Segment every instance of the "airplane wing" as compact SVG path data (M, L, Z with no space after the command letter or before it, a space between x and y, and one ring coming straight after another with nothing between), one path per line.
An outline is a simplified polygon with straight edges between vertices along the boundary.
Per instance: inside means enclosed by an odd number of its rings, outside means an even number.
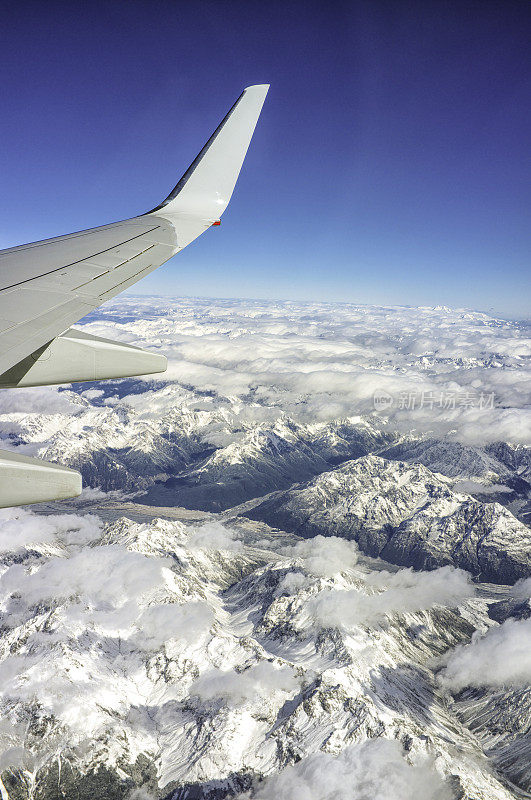
M269 87L258 85L246 88L169 195L159 206L144 214L121 222L0 251L0 387L33 386L162 372L167 368L164 356L83 333L69 327L77 321L154 270L219 221L229 202ZM79 473L2 450L0 454L0 507L71 497L81 493L81 481Z

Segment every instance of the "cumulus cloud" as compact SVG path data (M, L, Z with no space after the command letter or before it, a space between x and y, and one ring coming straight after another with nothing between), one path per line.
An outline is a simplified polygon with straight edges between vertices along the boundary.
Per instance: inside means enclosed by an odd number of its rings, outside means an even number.
M177 639L187 644L198 641L209 629L214 621L214 613L205 602L198 601L181 604L173 603L154 604L145 609L135 623L140 632L133 638L137 644L144 649L150 649L157 650L171 639Z
M166 649L163 659L175 666L186 647L186 664L204 660L215 615L206 600L192 601L201 592L189 591L195 580L180 574L172 557L161 557L156 546L146 555L136 550L138 542L131 533L138 529L126 520L117 523L116 543L109 544L100 520L89 515L39 515L20 508L1 511L1 533L7 548L0 577L0 624L4 648L0 658L0 700L3 714L8 707L19 715L34 707L55 720L62 730L59 748L67 749L72 742L88 741L108 728L110 715L125 716L132 705L142 706L160 676L160 651ZM0 724L0 765L16 766L24 755L19 740ZM51 732L31 746L48 754ZM131 738L144 735L141 730L130 729ZM184 534L176 539L180 548Z
M289 557L300 560L306 572L316 577L329 578L354 566L358 560L358 548L355 542L336 537L326 537L320 535L301 541L295 545L284 549L284 554Z
M470 644L460 646L453 651L440 677L443 686L456 691L468 686L476 687L527 686L531 681L531 618L520 620L508 619L500 625L490 628L484 636L476 631Z
M323 591L310 600L308 606L310 613L317 624L329 627L352 627L358 625L374 624L387 615L409 613L430 609L435 606L444 606L455 607L473 595L474 591L468 573L450 566L427 572L416 572L411 569L404 569L394 573L372 573L367 576L365 585L361 589Z
M30 572L22 565L12 565L0 578L0 591L2 595L16 592L23 584L25 600L30 603L36 603L51 599L59 600L75 595L96 596L103 603L109 602L118 603L132 596L138 596L147 590L157 585L161 578L162 560L149 558L139 553L129 551L117 545L107 545L94 548L88 548L67 558L51 558L36 569Z
M27 567L22 564L13 564L0 577L0 603L5 610L5 622L12 626L22 623L36 605L53 608L63 605L57 612L67 626L93 627L109 635L128 635L130 628L141 612L140 601L143 595L164 584L164 570L171 561L164 559L149 558L118 545L107 545L85 548L66 557L52 557L36 567Z
M21 508L0 509L0 553L16 552L21 549L50 543L83 546L101 537L101 521L98 517L91 515L40 515Z
M297 763L266 779L253 792L240 796L240 800L251 797L256 800L277 800L284 797L293 800L362 800L410 800L414 798L425 800L451 800L453 793L427 760L413 765L406 761L400 745L395 740L375 739L356 745L350 746L337 755L321 752L307 756Z
M0 752L0 773L9 768L21 769L26 765L24 764L25 758L25 751L23 747L15 746L13 747L9 747Z
M512 596L518 599L525 600L531 600L531 578L521 579L515 583L511 590Z
M199 697L202 701L221 700L232 707L263 698L267 698L272 692L281 692L292 694L298 690L299 684L291 667L285 666L276 666L268 661L262 661L240 672L215 669L210 670L199 677L191 686L189 691L190 695Z
M192 531L187 540L187 546L192 549L197 549L227 551L233 552L243 550L243 543L237 539L234 531L228 529L218 522L214 520L208 522Z
M90 388L82 392L82 396L90 400L97 399L103 397L105 393L103 389Z
M70 415L79 413L83 407L74 394L59 391L56 387L37 387L35 388L20 388L3 390L0 395L0 415L13 414L19 415L28 414L53 414Z
M158 797L156 795L142 787L134 789L127 797L126 800L158 800Z
M70 506L78 508L90 507L95 502L108 500L127 500L135 497L139 492L126 492L119 490L114 490L104 491L99 487L83 486L81 494L74 498L70 498L68 502Z
M481 314L443 308L410 308L241 301L211 301L121 297L83 327L90 332L159 349L170 358L167 373L133 380L128 379L90 389L28 389L2 393L0 405L0 439L3 447L55 461L66 455L70 463L86 463L90 452L106 450L106 457L117 464L107 485L131 491L148 486L155 477L149 470L139 478L127 470L139 470L136 460L128 455L136 450L146 452L146 459L167 449L178 450L175 434L221 449L230 463L230 446L243 445L257 426L270 427L290 419L311 429L311 436L337 420L348 418L358 427L364 418L377 428L403 433L428 434L479 446L495 440L526 444L530 441L531 411L529 404L531 373L526 354L531 346L527 329L515 323L495 320ZM384 392L393 400L376 411L373 397ZM155 464L157 474L167 474L172 455ZM90 471L93 482L105 480L103 476ZM494 400L479 407L480 396ZM461 400L473 395L472 405Z
M25 730L25 726L21 724L14 725L7 719L0 719L0 774L5 770L9 768L13 768L17 769L27 767L33 758L32 754L24 749L23 744Z
M284 595L290 595L295 594L299 591L309 586L309 580L305 573L297 571L288 571L279 583L273 595L277 597Z

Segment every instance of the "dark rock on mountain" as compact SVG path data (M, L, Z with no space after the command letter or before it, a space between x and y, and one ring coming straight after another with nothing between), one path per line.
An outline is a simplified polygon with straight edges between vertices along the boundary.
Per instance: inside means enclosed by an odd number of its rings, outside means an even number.
M496 503L481 503L468 495L452 491L449 482L420 465L414 465L369 455L321 475L309 482L286 491L274 493L253 508L244 512L245 516L306 537L318 535L334 535L356 540L363 551L372 556L379 556L395 564L429 569L450 564L466 569L486 580L502 583L512 583L531 572L531 531L504 507Z

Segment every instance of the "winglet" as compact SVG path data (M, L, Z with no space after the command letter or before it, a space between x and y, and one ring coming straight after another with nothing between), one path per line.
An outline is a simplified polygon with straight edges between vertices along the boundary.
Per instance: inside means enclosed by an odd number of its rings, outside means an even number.
M181 213L212 221L218 220L227 207L232 194L267 93L270 85L255 85L245 89L165 201L148 213L172 214Z

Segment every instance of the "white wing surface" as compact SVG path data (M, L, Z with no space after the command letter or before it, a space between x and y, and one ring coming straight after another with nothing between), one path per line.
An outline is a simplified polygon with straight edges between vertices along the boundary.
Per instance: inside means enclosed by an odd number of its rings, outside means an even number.
M121 222L0 251L0 387L29 386L160 372L166 369L166 359L162 356L69 330L71 325L164 263L219 220L229 202L269 87L258 85L246 88L166 200L150 212ZM18 503L20 494L6 486L25 466L20 460L6 472L5 464L11 454L2 452L0 462L0 506ZM62 473L62 490L49 498L65 495L65 477Z

